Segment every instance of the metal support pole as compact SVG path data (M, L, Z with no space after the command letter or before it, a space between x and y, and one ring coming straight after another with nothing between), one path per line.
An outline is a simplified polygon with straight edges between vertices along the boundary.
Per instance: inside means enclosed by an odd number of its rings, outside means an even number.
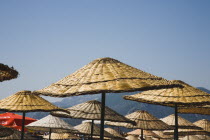
M101 98L102 96L101 101L101 119L100 132L100 140L103 140L104 138L104 123L105 109L105 93L102 93L102 94Z
M24 140L24 133L25 119L25 112L23 112L22 120L22 124L21 135L21 140Z
M143 129L141 129L141 138L139 139L144 140L143 135Z
M52 131L50 127L49 136L49 140L51 140L51 135Z
M175 123L174 136L174 140L178 140L178 110L177 112L178 108L176 103L175 106Z
M92 120L91 127L91 140L93 139L93 135L94 127L94 120Z

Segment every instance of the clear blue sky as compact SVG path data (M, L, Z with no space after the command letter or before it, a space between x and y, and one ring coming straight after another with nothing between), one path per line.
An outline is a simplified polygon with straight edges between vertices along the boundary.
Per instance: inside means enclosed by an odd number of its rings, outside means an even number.
M0 84L0 100L21 90L37 90L49 85L72 73L86 64L97 58L104 57L112 57L137 68L161 77L171 80L175 79L182 80L196 87L201 86L210 89L210 0L106 0L104 1L98 0L19 0L0 0L0 62L16 68L20 74L18 79L2 82ZM53 101L57 99L49 98Z

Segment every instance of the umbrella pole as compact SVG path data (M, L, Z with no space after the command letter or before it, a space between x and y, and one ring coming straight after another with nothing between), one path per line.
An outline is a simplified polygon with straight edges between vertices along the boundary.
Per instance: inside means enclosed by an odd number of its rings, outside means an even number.
M105 108L105 93L100 94L102 95L101 98L101 119L100 132L100 140L103 140L104 138L104 122Z
M25 112L23 112L22 120L22 124L21 135L21 140L24 140L24 131L25 119Z
M52 131L50 127L49 136L49 140L51 140L51 131Z
M177 109L178 111L177 107L178 109L177 104L175 104L175 123L174 136L174 140L178 140L178 112Z
M144 140L143 135L143 129L141 129L141 135L140 139L143 140Z
M91 127L91 140L92 140L94 127L94 120L92 120Z

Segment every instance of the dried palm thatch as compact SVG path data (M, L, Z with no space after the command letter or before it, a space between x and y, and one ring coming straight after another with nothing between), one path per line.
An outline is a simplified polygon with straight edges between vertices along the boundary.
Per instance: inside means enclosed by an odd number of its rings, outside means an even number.
M184 136L186 137L181 138L181 140L200 140L200 138L196 136L190 135L188 136Z
M155 138L162 138L160 136L149 130L144 130L143 133L144 136L151 136ZM142 132L141 129L138 129L131 131L126 134L130 135L142 135L141 132Z
M199 130L203 129L195 125L189 121L179 116L178 117L178 124L179 128L184 129L201 129ZM175 125L175 120L174 122L175 118L175 116L176 115L172 114L166 117L161 119L162 121L169 125L174 127Z
M129 135L125 138L128 140L139 140L138 137L139 136Z
M199 127L203 128L205 131L210 132L210 121L206 119L201 119L203 120L199 120L193 123L194 124Z
M164 131L153 131L154 133L161 137L161 139L169 140L173 140L173 137L169 135L166 135L162 132Z
M199 140L210 140L210 137L205 135L195 135L201 139Z
M18 77L18 73L12 66L11 68L8 66L1 63L0 64L0 82L7 80L14 79Z
M7 140L20 140L21 134L21 132L15 129L12 129L14 133L8 136L4 137L0 137L0 139ZM31 136L32 135L25 134L24 137L25 140L35 140L37 139Z
M136 111L132 113L125 116L127 118L135 122L136 124L137 125L133 125L129 123L117 122L108 122L107 120L106 125L120 126L128 128L133 128L131 129L138 128L146 130L165 130L172 129L174 128L168 125L162 121L158 119L157 118L150 114L146 111L142 110L143 111Z
M106 131L115 137L115 139L124 139L124 136L123 136L115 130L111 128L105 128L104 130Z
M19 112L33 112L42 111L46 112L60 110L64 110L58 107L57 107L41 97L37 95L32 94L31 91L28 91L24 90L26 91L21 91L4 99L0 100L0 110L10 111Z
M197 114L210 115L210 105L204 105L204 106L190 107L179 107L178 110L179 113L188 113L188 114L192 113Z
M66 132L77 132L77 130L72 126L61 119L57 117L50 115L47 116L37 121L33 122L28 125L26 125L27 128L31 130L38 131L53 132L57 133Z
M101 118L101 102L100 102L96 100L92 100L84 103L79 104L72 107L65 109L70 113L59 111L55 111L51 112L52 115L60 117L73 118L83 119L94 120L100 120ZM105 120L119 122L132 122L132 121L128 119L116 112L110 108L109 107L105 107Z
M179 130L178 129L179 133L180 136L193 135L209 135L210 133L204 130L194 129L180 129ZM165 130L163 133L167 135L172 135L175 133L171 130Z
M93 61L87 65L72 74L49 86L43 89L35 91L35 93L44 95L53 96L58 96L63 97L77 95L91 94L104 93L115 93L135 91L139 91L152 89L167 88L181 85L174 84L160 77L158 77L140 70L125 64L117 60L110 58L100 58Z
M68 139L79 139L81 138L73 134L69 133L52 133L51 135L51 139L56 140L63 139L61 140ZM49 137L49 135L47 135L43 136L44 139L48 139Z
M1 125L0 126L0 138L3 137L9 136L13 134L14 133L13 129L5 127Z
M137 101L147 103L162 105L169 106L175 106L175 103L178 107L187 106L192 106L210 104L210 94L207 93L198 89L187 84L182 81L177 80L173 80L172 83L177 84L179 84L183 86L183 88L177 88L163 89L147 91L133 95L128 96L124 96L124 99Z
M90 135L91 133L91 125L93 125L89 122L84 122L86 123L82 123L74 127L76 129L80 132L79 133L87 135ZM94 125L93 130L93 136L100 136L100 128L96 125ZM105 131L104 130L104 135L105 137L109 137L110 138L114 136L109 133Z

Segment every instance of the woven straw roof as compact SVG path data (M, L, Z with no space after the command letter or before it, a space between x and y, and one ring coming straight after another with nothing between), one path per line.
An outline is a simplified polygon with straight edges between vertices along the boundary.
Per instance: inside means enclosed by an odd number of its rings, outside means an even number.
M210 133L204 130L194 129L178 129L179 134L180 136L191 135L209 135ZM174 131L172 130L166 130L165 129L164 134L169 135L173 135L174 133Z
M210 115L210 105L204 105L204 106L190 107L179 107L178 110L179 113L188 113L188 114L192 113L197 114Z
M126 139L131 140L138 140L139 136L129 135L126 137Z
M41 97L37 95L32 94L31 91L21 91L14 94L4 99L0 100L0 110L10 111L21 112L28 112L45 111L49 111L64 110L58 107L57 107L51 103Z
M106 122L105 124L107 125L120 126L128 128L138 128L146 130L162 130L173 129L173 128L162 121L158 119L152 115L150 114L146 111L136 111L132 113L125 116L127 118L137 123L135 124L137 125L128 124L130 123L114 122Z
M191 135L187 136L184 137L180 139L182 140L201 140L199 137Z
M67 123L63 120L57 117L50 115L47 116L37 121L33 122L28 125L26 125L26 128L31 129L29 130L42 131L49 132L51 128L51 132L56 132L54 133L61 132L75 132L77 131L74 127Z
M143 135L146 136L151 136L157 138L162 138L160 136L149 130L143 130ZM141 129L136 129L127 133L129 135L141 135Z
M201 128L195 125L189 121L179 116L178 117L178 124L179 128L188 129L201 129ZM176 115L172 114L166 117L161 119L162 121L171 126L175 126L175 116Z
M13 134L14 133L13 129L5 127L1 125L0 126L0 137L5 137Z
M89 122L84 122L86 123L82 123L74 127L76 129L82 134L90 135L91 133L91 123ZM93 136L100 136L100 129L97 125L93 124ZM104 132L104 136L107 137L112 137L114 136L109 133L105 131Z
M187 84L182 81L177 80L173 80L172 83L176 84L180 84L184 87L182 88L172 88L146 91L133 95L128 96L124 96L124 99L137 101L147 103L163 105L168 106L174 106L174 104L177 104L179 106L184 106L188 105L192 106L193 105L210 104L210 94L207 93L198 89Z
M79 139L81 138L73 134L69 133L51 133L51 139L57 139L55 140L63 139L61 140L66 139ZM48 139L49 139L49 135L44 135L43 138Z
M101 118L101 102L100 102L96 100L92 100L84 103L79 104L72 107L65 109L70 112L69 113L60 111L55 111L51 112L52 115L60 117L73 118L83 119L96 120L100 120ZM132 121L128 119L116 112L110 108L109 107L105 107L105 120L121 122L130 122Z
M153 131L154 133L161 137L161 139L163 139L172 140L173 138L173 136L167 135L164 134L163 131Z
M40 94L51 96L58 96L63 97L77 95L93 94L102 93L117 93L121 92L140 91L144 90L164 88L177 86L179 85L174 85L170 82L160 77L158 77L140 70L125 64L117 60L110 58L99 58L86 65L82 68L73 73L57 82L52 84L49 86L40 90L35 91L35 93Z
M11 68L6 65L5 65L1 63L0 64L0 82L7 80L13 79L18 77L18 73L12 66Z
M194 124L197 126L202 128L206 131L210 132L210 121L206 119L201 119L203 120L199 120L193 123Z
M108 132L109 133L114 136L114 137L120 139L118 138L123 138L124 140L124 136L123 136L115 130L111 128L105 128L104 130Z
M21 136L21 132L15 129L11 129L15 132L13 134L5 137L0 137L0 139L7 140L20 140ZM33 137L28 134L25 134L24 137L25 140L34 140L37 139Z
M198 137L202 140L210 140L210 137L205 135L195 135Z

